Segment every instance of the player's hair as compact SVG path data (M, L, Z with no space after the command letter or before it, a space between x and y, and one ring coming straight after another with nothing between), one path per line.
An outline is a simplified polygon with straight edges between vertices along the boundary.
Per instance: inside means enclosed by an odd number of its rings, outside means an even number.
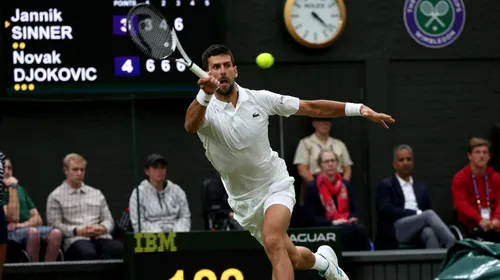
M317 162L318 166L321 166L323 159L323 154L327 152L332 153L338 163L339 159L336 153L330 150L321 150L318 157Z
M473 149L478 147L485 146L489 149L488 150L490 149L490 143L487 139L479 137L474 137L469 140L468 151L468 153L471 153Z
M63 167L68 168L69 168L69 164L73 161L74 162L82 162L85 164L87 163L85 159L80 155L76 153L71 153L67 155L66 155L63 160Z
M396 158L396 154L401 150L408 150L411 154L413 157L413 151L412 147L406 144L403 144L396 146L393 151L393 160L397 159Z
M206 49L202 56L202 65L203 69L208 70L208 59L213 56L222 55L229 55L231 58L231 62L234 67L235 64L233 55L231 51L227 46L218 44L214 44L212 45Z

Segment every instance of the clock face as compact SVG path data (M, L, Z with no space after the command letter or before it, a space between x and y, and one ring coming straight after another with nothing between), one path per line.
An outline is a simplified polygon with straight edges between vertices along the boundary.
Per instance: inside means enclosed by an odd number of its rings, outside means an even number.
M292 32L303 44L313 46L321 46L330 44L340 35L345 23L345 7L341 1L342 0L294 0L289 7L289 13L287 23Z

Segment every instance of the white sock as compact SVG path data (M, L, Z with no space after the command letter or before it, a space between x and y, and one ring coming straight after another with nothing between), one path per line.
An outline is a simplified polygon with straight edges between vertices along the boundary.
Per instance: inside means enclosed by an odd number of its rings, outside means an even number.
M325 272L328 267L328 262L325 258L320 255L316 253L314 253L315 258L315 262L312 268L313 269L321 272Z

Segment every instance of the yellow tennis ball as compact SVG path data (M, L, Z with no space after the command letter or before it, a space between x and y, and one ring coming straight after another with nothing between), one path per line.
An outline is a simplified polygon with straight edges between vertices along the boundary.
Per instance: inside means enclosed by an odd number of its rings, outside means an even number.
M265 69L271 67L274 63L274 57L269 53L262 53L258 55L256 59L256 64L260 67Z

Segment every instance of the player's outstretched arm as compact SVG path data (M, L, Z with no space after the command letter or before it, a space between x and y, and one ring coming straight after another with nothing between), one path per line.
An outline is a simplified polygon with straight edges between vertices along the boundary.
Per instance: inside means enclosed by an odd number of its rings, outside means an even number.
M191 133L195 133L199 131L202 127L205 120L205 116L206 110L207 107L203 106L195 99L190 105L187 110L185 118L185 126L184 124L186 131L187 131Z
M185 118L185 130L191 133L196 133L202 128L205 121L205 117L206 109L211 99L219 84L218 80L211 76L199 79L198 84L201 90L199 92L196 98L190 105L187 110Z
M362 104L352 103L348 103L326 100L301 100L296 115L300 115L312 117L331 118L349 116L361 116L381 125L387 129L389 124L395 123L395 120L389 115L376 112L367 106Z

